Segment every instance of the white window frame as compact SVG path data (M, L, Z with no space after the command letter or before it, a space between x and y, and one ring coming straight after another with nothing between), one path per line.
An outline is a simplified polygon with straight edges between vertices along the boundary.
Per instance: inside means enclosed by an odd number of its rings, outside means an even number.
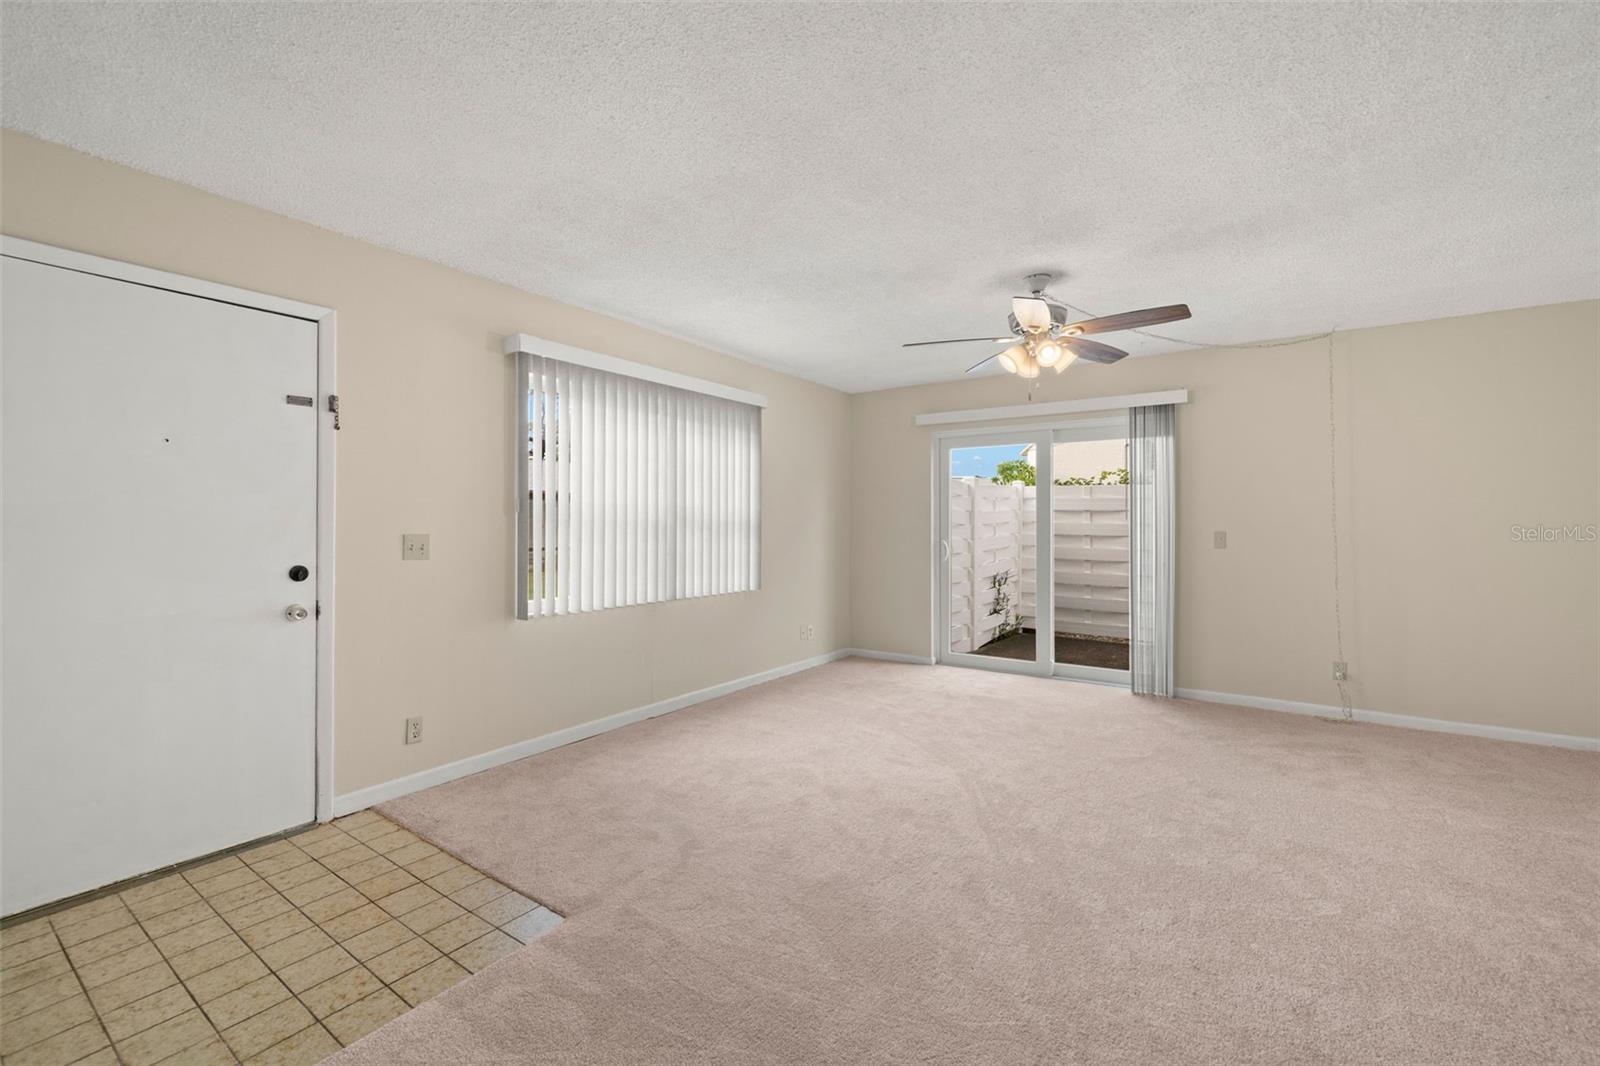
M762 408L769 406L765 395L618 357L591 351L524 333L508 334L503 340L503 352L508 355L538 356L734 401ZM527 360L519 360L519 366L526 364Z
M532 428L529 417L527 385L535 358L542 357L746 404L762 409L769 405L766 395L522 333L505 335L502 352L515 358L517 385L514 395L516 436L513 448L516 502L515 550L512 586L515 618L530 621L531 611L528 596L528 560L531 548L529 530L531 489L527 451ZM759 537L761 517L758 500L755 518ZM759 571L756 583L752 591L761 589Z

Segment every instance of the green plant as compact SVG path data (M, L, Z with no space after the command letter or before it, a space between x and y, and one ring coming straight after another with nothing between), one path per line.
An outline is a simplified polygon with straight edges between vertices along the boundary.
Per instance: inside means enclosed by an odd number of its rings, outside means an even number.
M1016 459L999 462L996 467L996 474L991 479L992 483L999 484L1019 483L1033 487L1036 483L1036 474L1035 467L1022 459Z
M1001 615L1002 620L995 633L995 640L1003 639L1021 631L1021 622L1010 614L1010 597L1008 588L1012 575L1010 571L1001 571L991 576L990 585L995 593L989 616Z
M1055 479L1054 484L1058 486L1087 486L1126 485L1130 484L1130 478L1129 471L1125 468L1103 471L1095 478L1080 477L1074 477L1062 479ZM1030 479L1029 484L1033 483Z

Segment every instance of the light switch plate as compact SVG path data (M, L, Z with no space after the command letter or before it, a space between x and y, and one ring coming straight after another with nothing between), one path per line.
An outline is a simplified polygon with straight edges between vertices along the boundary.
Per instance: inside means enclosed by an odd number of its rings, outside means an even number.
M427 561L430 557L430 534L402 534L402 561Z

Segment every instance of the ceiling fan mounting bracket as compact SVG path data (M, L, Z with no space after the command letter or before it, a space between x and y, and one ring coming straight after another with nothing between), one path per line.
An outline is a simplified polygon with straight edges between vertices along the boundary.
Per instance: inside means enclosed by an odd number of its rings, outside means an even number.
M1055 279L1056 275L1046 272L1028 274L1024 280L1031 294L1036 297L1042 297L1045 290Z

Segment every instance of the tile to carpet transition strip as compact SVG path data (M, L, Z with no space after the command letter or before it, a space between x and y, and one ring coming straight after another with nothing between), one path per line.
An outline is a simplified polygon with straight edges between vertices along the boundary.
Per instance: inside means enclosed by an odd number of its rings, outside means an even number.
M502 927L510 935L525 943L537 938L562 923L563 919L558 915L542 907L537 907Z

